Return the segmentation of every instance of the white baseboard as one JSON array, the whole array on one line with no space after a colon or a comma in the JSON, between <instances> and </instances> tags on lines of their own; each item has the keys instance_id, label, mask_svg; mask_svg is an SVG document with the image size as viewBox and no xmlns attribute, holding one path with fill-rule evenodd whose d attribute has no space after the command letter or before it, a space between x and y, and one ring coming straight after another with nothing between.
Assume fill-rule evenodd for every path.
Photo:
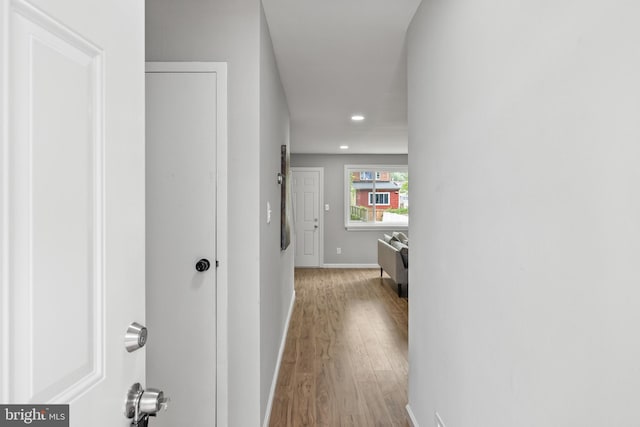
<instances>
[{"instance_id":1,"label":"white baseboard","mask_svg":"<svg viewBox=\"0 0 640 427\"><path fill-rule=\"evenodd\" d=\"M294 290L293 292L289 309L284 327L281 343L277 359L273 378L267 403L263 425L263 427L268 427L269 425L271 412L277 384L283 354L285 347L291 318L294 306L296 295Z\"/></svg>"},{"instance_id":2,"label":"white baseboard","mask_svg":"<svg viewBox=\"0 0 640 427\"><path fill-rule=\"evenodd\" d=\"M407 404L406 407L406 411L409 417L410 422L412 426L413 427L419 427L418 423L415 417L409 404Z\"/></svg>"},{"instance_id":3,"label":"white baseboard","mask_svg":"<svg viewBox=\"0 0 640 427\"><path fill-rule=\"evenodd\" d=\"M378 269L381 267L377 264L348 264L344 263L346 264L324 264L323 266L324 268L345 269L358 269L373 268Z\"/></svg>"}]
</instances>

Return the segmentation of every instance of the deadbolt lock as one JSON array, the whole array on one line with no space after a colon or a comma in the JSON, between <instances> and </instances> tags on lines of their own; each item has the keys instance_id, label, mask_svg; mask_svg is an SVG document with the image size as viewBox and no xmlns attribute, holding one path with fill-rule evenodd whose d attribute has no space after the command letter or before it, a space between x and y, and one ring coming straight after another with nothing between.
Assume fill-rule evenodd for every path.
<instances>
[{"instance_id":1,"label":"deadbolt lock","mask_svg":"<svg viewBox=\"0 0 640 427\"><path fill-rule=\"evenodd\" d=\"M125 347L128 352L132 352L141 348L146 344L147 338L147 328L136 322L134 322L129 325L125 334Z\"/></svg>"}]
</instances>

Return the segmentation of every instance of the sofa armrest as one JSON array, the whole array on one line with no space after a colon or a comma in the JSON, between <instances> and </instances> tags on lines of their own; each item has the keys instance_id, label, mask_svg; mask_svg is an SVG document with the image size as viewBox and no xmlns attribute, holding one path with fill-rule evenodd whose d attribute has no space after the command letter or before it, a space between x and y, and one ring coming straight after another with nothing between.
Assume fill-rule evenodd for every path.
<instances>
[{"instance_id":1,"label":"sofa armrest","mask_svg":"<svg viewBox=\"0 0 640 427\"><path fill-rule=\"evenodd\" d=\"M408 283L408 270L405 266L400 252L395 248L382 240L378 240L378 263L383 270L397 283L406 284Z\"/></svg>"}]
</instances>

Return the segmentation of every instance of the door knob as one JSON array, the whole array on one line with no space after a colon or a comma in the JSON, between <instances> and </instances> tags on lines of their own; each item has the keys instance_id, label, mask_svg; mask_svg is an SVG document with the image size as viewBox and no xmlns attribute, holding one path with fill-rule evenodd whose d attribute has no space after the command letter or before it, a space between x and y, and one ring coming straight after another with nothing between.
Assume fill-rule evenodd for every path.
<instances>
[{"instance_id":1,"label":"door knob","mask_svg":"<svg viewBox=\"0 0 640 427\"><path fill-rule=\"evenodd\" d=\"M149 416L156 416L159 411L167 408L169 399L165 397L163 391L156 389L149 388L144 390L139 383L135 383L129 389L125 403L125 417L132 419L131 426L138 427L144 427L148 425Z\"/></svg>"},{"instance_id":2,"label":"door knob","mask_svg":"<svg viewBox=\"0 0 640 427\"><path fill-rule=\"evenodd\" d=\"M314 228L317 229L320 227L318 225L314 225Z\"/></svg>"},{"instance_id":3,"label":"door knob","mask_svg":"<svg viewBox=\"0 0 640 427\"><path fill-rule=\"evenodd\" d=\"M202 272L207 271L210 267L210 262L206 259L202 258L204 259L200 259L196 264L195 267L198 272Z\"/></svg>"}]
</instances>

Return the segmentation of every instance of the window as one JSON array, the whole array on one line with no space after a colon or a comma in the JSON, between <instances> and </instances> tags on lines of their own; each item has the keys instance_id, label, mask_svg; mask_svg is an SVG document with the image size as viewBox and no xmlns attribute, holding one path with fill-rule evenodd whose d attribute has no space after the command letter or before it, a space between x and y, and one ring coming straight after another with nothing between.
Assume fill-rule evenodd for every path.
<instances>
[{"instance_id":1,"label":"window","mask_svg":"<svg viewBox=\"0 0 640 427\"><path fill-rule=\"evenodd\" d=\"M378 192L378 193L369 192L369 204L370 206L375 205L389 205L390 195L390 193L386 192L387 193L382 193ZM375 203L374 200L374 193L375 195Z\"/></svg>"},{"instance_id":2,"label":"window","mask_svg":"<svg viewBox=\"0 0 640 427\"><path fill-rule=\"evenodd\" d=\"M382 228L392 230L406 229L408 225L409 207L408 184L408 169L406 165L383 166L361 165L345 165L345 228L349 230Z\"/></svg>"},{"instance_id":3,"label":"window","mask_svg":"<svg viewBox=\"0 0 640 427\"><path fill-rule=\"evenodd\" d=\"M369 180L373 180L373 176L371 171L362 171L364 172L360 172L360 180L362 181Z\"/></svg>"},{"instance_id":4,"label":"window","mask_svg":"<svg viewBox=\"0 0 640 427\"><path fill-rule=\"evenodd\" d=\"M381 173L379 172L367 171L363 171L361 172L360 173L360 180L362 181L369 180L367 181L372 181L374 176L375 176L375 180L380 180L381 178Z\"/></svg>"}]
</instances>

